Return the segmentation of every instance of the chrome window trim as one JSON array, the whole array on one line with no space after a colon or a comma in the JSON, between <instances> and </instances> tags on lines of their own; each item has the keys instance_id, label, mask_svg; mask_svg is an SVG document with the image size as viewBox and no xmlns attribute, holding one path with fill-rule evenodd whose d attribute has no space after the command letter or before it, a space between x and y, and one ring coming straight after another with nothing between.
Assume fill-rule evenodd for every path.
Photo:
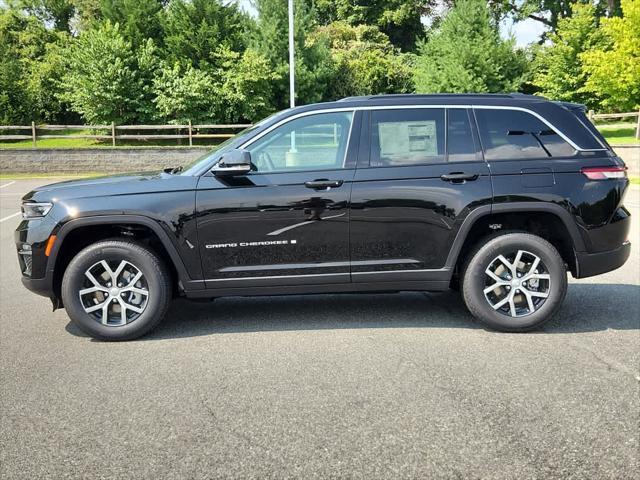
<instances>
[{"instance_id":1,"label":"chrome window trim","mask_svg":"<svg viewBox=\"0 0 640 480\"><path fill-rule=\"evenodd\" d=\"M453 108L458 109L484 109L521 111L532 115L552 129L564 140L577 151L581 152L606 151L606 148L585 149L580 147L558 128L541 115L525 107L464 104L449 105L443 104L430 104L428 105L387 105L367 106L349 107L331 108L302 112L283 119L270 127L255 137L242 144L239 148L246 148L270 132L284 124L299 118L306 116L324 113L351 112L363 111L382 110L417 109L449 109ZM352 118L348 139L347 148L349 144L353 127L354 119Z\"/></svg>"},{"instance_id":2,"label":"chrome window trim","mask_svg":"<svg viewBox=\"0 0 640 480\"><path fill-rule=\"evenodd\" d=\"M585 149L580 147L576 144L566 135L559 129L541 115L529 109L523 107L505 106L472 105L472 108L477 109L483 109L506 110L521 111L532 115L544 123L554 131L577 151L585 152L594 151L601 151L607 149Z\"/></svg>"}]
</instances>

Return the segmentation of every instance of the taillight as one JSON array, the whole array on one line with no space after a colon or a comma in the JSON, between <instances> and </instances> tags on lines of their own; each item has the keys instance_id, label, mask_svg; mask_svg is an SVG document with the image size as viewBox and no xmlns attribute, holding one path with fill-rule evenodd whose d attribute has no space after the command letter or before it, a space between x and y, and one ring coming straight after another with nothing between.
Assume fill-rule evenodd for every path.
<instances>
[{"instance_id":1,"label":"taillight","mask_svg":"<svg viewBox=\"0 0 640 480\"><path fill-rule=\"evenodd\" d=\"M581 173L585 175L588 179L593 180L598 180L615 179L624 178L627 176L626 171L626 167L587 167L581 169Z\"/></svg>"}]
</instances>

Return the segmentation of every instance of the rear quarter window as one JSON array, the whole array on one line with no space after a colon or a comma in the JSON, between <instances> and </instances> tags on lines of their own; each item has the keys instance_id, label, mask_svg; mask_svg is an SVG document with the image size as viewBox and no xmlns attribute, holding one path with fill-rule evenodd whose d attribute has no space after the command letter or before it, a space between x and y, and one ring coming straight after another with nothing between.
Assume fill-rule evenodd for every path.
<instances>
[{"instance_id":1,"label":"rear quarter window","mask_svg":"<svg viewBox=\"0 0 640 480\"><path fill-rule=\"evenodd\" d=\"M577 151L548 125L530 113L518 110L498 109L475 109L479 132L486 160L507 160L529 158L565 157L574 155Z\"/></svg>"}]
</instances>

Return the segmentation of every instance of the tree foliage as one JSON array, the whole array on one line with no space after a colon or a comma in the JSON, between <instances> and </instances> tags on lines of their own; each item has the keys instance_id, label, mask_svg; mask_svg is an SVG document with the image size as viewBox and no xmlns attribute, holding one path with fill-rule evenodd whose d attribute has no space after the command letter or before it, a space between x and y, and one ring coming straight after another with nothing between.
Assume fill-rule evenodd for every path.
<instances>
[{"instance_id":1,"label":"tree foliage","mask_svg":"<svg viewBox=\"0 0 640 480\"><path fill-rule=\"evenodd\" d=\"M388 93L407 93L413 91L412 55L400 53L398 49L392 45L388 37L376 27L366 25L352 26L345 22L339 21L317 29L312 37L312 41L325 41L329 45L334 62L332 80L327 93L328 98L335 99L349 96Z\"/></svg>"},{"instance_id":2,"label":"tree foliage","mask_svg":"<svg viewBox=\"0 0 640 480\"><path fill-rule=\"evenodd\" d=\"M415 81L416 91L425 93L436 92L504 92L517 91L522 83L525 70L525 57L523 53L515 51L513 39L504 40L500 37L498 26L491 18L486 3L482 0L459 0L437 28L431 32L426 41L419 44L415 73Z\"/></svg>"},{"instance_id":3,"label":"tree foliage","mask_svg":"<svg viewBox=\"0 0 640 480\"><path fill-rule=\"evenodd\" d=\"M583 63L583 68L587 76L583 91L588 94L594 94L602 99L602 107L607 110L629 111L640 108L640 2L636 0L622 0L622 9L624 16L620 18L603 19L601 28L604 39L601 44L580 54L580 58Z\"/></svg>"},{"instance_id":4,"label":"tree foliage","mask_svg":"<svg viewBox=\"0 0 640 480\"><path fill-rule=\"evenodd\" d=\"M62 80L64 89L60 97L67 102L90 123L106 123L112 121L119 123L128 123L147 119L151 116L149 107L151 100L149 79L153 76L154 60L154 46L151 38L135 52L131 43L123 38L118 24L113 25L108 21L98 27L82 34L77 41L68 51L68 69Z\"/></svg>"},{"instance_id":5,"label":"tree foliage","mask_svg":"<svg viewBox=\"0 0 640 480\"><path fill-rule=\"evenodd\" d=\"M596 108L599 100L584 90L587 79L587 74L584 70L581 54L602 44L602 36L598 28L598 20L594 6L589 4L574 5L572 17L561 19L558 24L557 32L551 35L549 44L542 47L537 56L534 80L534 84L540 89L540 93L549 98L586 104L591 108Z\"/></svg>"},{"instance_id":6,"label":"tree foliage","mask_svg":"<svg viewBox=\"0 0 640 480\"><path fill-rule=\"evenodd\" d=\"M508 15L516 21L528 20L527 19L536 21L544 25L554 34L561 19L572 17L575 6L579 6L585 4L591 5L595 10L598 16L614 16L620 14L620 0L593 0L589 2L582 0L522 0L518 1L510 0L489 0L489 5L495 19Z\"/></svg>"},{"instance_id":7,"label":"tree foliage","mask_svg":"<svg viewBox=\"0 0 640 480\"><path fill-rule=\"evenodd\" d=\"M0 0L0 123L27 124L31 121L54 123L86 122L97 123L184 122L188 120L207 123L252 121L289 105L288 23L287 0L251 0L256 8L249 14L242 9L243 2L231 0ZM550 98L582 102L597 110L627 110L637 107L638 101L638 0L612 0L295 0L296 101L298 105L356 95L413 92L458 92L539 91ZM538 45L524 50L516 48L512 39L502 39L497 25L507 17L513 20L534 19L548 26Z\"/></svg>"},{"instance_id":8,"label":"tree foliage","mask_svg":"<svg viewBox=\"0 0 640 480\"><path fill-rule=\"evenodd\" d=\"M190 63L193 67L206 67L216 64L216 52L221 46L240 53L247 47L251 25L249 17L238 9L234 3L224 4L216 0L170 0L162 20L164 36L163 40L164 48L164 56L172 62Z\"/></svg>"},{"instance_id":9,"label":"tree foliage","mask_svg":"<svg viewBox=\"0 0 640 480\"><path fill-rule=\"evenodd\" d=\"M431 12L436 4L437 0L316 0L316 6L318 13L319 22L326 25L338 21L354 26L365 25L376 27L389 38L393 45L405 51L415 50L416 42L423 34L423 27L421 21L421 17Z\"/></svg>"},{"instance_id":10,"label":"tree foliage","mask_svg":"<svg viewBox=\"0 0 640 480\"><path fill-rule=\"evenodd\" d=\"M318 102L325 98L325 93L331 80L333 65L328 45L324 41L308 42L307 37L317 25L313 6L305 0L294 0L294 23L296 94L297 102L302 104ZM274 83L274 99L276 107L280 109L287 107L289 95L288 77L289 73L288 56L288 17L287 2L279 0L257 0L258 19L255 36L254 47L266 56L277 79Z\"/></svg>"},{"instance_id":11,"label":"tree foliage","mask_svg":"<svg viewBox=\"0 0 640 480\"><path fill-rule=\"evenodd\" d=\"M211 70L198 69L188 64L182 67L178 62L170 67L164 67L154 82L155 102L158 112L158 117L179 124L189 121L209 123L212 118L224 123L234 123L240 121L257 121L272 111L271 84L274 79L266 58L250 48L241 54L222 46L215 54L218 67Z\"/></svg>"}]
</instances>

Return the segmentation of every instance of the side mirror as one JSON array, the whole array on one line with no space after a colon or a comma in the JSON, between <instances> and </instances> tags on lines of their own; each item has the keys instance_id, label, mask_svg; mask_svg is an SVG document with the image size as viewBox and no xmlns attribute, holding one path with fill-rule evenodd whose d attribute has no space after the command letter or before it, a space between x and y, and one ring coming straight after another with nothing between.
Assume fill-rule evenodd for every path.
<instances>
[{"instance_id":1,"label":"side mirror","mask_svg":"<svg viewBox=\"0 0 640 480\"><path fill-rule=\"evenodd\" d=\"M249 151L241 149L235 149L228 152L224 153L221 159L214 167L211 171L217 176L224 176L243 175L251 171L251 156Z\"/></svg>"}]
</instances>

